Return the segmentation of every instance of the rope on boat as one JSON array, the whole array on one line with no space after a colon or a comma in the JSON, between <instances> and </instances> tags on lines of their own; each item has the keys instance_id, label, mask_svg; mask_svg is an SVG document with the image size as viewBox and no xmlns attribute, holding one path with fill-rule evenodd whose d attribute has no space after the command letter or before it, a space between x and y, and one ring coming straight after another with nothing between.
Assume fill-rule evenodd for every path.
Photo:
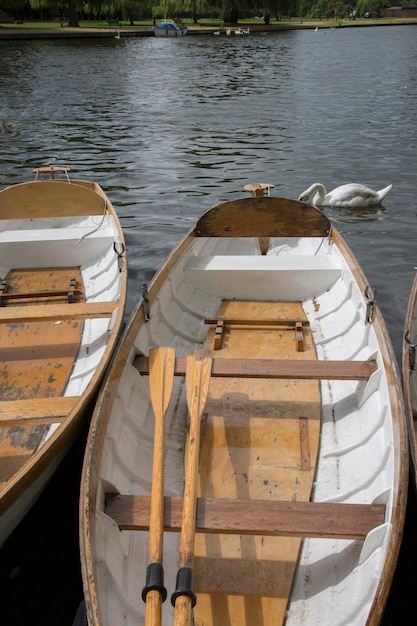
<instances>
[{"instance_id":1,"label":"rope on boat","mask_svg":"<svg viewBox=\"0 0 417 626\"><path fill-rule=\"evenodd\" d=\"M85 234L77 241L77 245L86 238L88 237L99 230L102 226L105 218L108 214L107 206L107 202L105 199L103 207L103 214L100 222L96 228L95 228L91 231Z\"/></svg>"}]
</instances>

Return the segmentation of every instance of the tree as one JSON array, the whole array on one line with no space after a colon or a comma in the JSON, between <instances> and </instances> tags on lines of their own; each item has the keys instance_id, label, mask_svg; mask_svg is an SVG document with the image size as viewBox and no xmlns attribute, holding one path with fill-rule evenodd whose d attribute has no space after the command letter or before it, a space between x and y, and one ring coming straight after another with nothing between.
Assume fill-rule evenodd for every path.
<instances>
[{"instance_id":1,"label":"tree","mask_svg":"<svg viewBox=\"0 0 417 626\"><path fill-rule=\"evenodd\" d=\"M78 7L79 3L81 9L84 4L81 0L65 0L66 7L67 9L69 26L75 27L79 27L78 16Z\"/></svg>"},{"instance_id":2,"label":"tree","mask_svg":"<svg viewBox=\"0 0 417 626\"><path fill-rule=\"evenodd\" d=\"M75 27L79 27L78 16L78 8L82 9L85 3L81 0L29 0L31 8L38 9L48 8L60 15L64 15L68 17L69 25Z\"/></svg>"},{"instance_id":3,"label":"tree","mask_svg":"<svg viewBox=\"0 0 417 626\"><path fill-rule=\"evenodd\" d=\"M128 20L133 27L134 19L144 19L152 17L152 6L150 1L136 0L118 0L115 5L112 5L114 10L114 6L119 6L123 16L123 19Z\"/></svg>"},{"instance_id":4,"label":"tree","mask_svg":"<svg viewBox=\"0 0 417 626\"><path fill-rule=\"evenodd\" d=\"M245 0L215 0L214 4L220 11L222 15L224 20L229 22L232 24L237 24L239 18L240 10L246 6Z\"/></svg>"},{"instance_id":5,"label":"tree","mask_svg":"<svg viewBox=\"0 0 417 626\"><path fill-rule=\"evenodd\" d=\"M8 9L9 14L15 18L13 19L23 19L25 13L25 9L27 6L27 0L2 0L1 5L1 9Z\"/></svg>"},{"instance_id":6,"label":"tree","mask_svg":"<svg viewBox=\"0 0 417 626\"><path fill-rule=\"evenodd\" d=\"M381 6L381 1L379 0L358 0L356 8L359 15L363 15L366 11L376 11L378 12Z\"/></svg>"},{"instance_id":7,"label":"tree","mask_svg":"<svg viewBox=\"0 0 417 626\"><path fill-rule=\"evenodd\" d=\"M192 13L193 24L197 24L198 20L198 15L204 14L204 11L211 10L211 3L210 8L206 0L185 0L182 4L183 9L187 13Z\"/></svg>"}]
</instances>

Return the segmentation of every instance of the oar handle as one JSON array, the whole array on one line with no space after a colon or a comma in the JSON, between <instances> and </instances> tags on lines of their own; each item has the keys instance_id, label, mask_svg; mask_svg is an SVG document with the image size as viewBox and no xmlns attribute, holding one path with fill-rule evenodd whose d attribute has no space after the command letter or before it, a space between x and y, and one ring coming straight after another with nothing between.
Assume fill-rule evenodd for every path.
<instances>
[{"instance_id":1,"label":"oar handle","mask_svg":"<svg viewBox=\"0 0 417 626\"><path fill-rule=\"evenodd\" d=\"M185 626L191 622L191 610L197 601L193 591L193 574L192 569L194 554L194 545L196 518L198 474L201 418L208 394L211 372L212 356L210 351L204 350L197 350L187 354L186 371L186 391L188 411L190 416L190 422L186 466L186 474L184 495L180 547L179 568L177 575L176 589L171 598L172 603L175 607L174 626Z\"/></svg>"},{"instance_id":2,"label":"oar handle","mask_svg":"<svg viewBox=\"0 0 417 626\"><path fill-rule=\"evenodd\" d=\"M161 595L162 604L166 599L167 595L167 591L164 585L164 573L162 563L154 562L147 565L146 582L144 587L142 591L142 598L145 603L149 601L148 594L152 591L156 591Z\"/></svg>"},{"instance_id":3,"label":"oar handle","mask_svg":"<svg viewBox=\"0 0 417 626\"><path fill-rule=\"evenodd\" d=\"M174 593L172 593L171 602L174 607L176 606L176 601L180 596L184 596L190 598L191 602L191 607L194 608L196 601L196 597L193 591L193 572L191 567L182 567L178 569L176 580L176 588Z\"/></svg>"}]
</instances>

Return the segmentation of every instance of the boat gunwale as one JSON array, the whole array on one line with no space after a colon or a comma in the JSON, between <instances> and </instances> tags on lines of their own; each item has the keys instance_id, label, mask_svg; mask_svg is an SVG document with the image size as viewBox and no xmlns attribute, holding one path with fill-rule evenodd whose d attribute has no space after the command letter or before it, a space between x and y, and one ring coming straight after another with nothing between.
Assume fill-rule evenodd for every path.
<instances>
[{"instance_id":1,"label":"boat gunwale","mask_svg":"<svg viewBox=\"0 0 417 626\"><path fill-rule=\"evenodd\" d=\"M411 464L410 462L415 491L417 488L417 434L415 428L415 422L413 410L410 379L411 375L410 370L410 348L406 338L406 333L410 332L413 326L413 318L416 314L417 306L417 273L413 280L408 299L405 317L403 342L402 365L402 377L406 408ZM417 329L415 322L414 327Z\"/></svg>"}]
</instances>

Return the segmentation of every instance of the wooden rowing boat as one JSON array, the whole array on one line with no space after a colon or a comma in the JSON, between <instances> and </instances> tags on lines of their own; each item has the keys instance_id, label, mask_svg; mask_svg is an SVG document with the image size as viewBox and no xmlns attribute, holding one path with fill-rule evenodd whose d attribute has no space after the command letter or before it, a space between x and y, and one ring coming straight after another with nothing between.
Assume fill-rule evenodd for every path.
<instances>
[{"instance_id":1,"label":"wooden rowing boat","mask_svg":"<svg viewBox=\"0 0 417 626\"><path fill-rule=\"evenodd\" d=\"M379 624L398 556L405 513L408 472L407 437L400 380L388 334L371 288L345 241L318 209L297 201L261 196L230 201L207 212L171 254L142 297L129 321L100 394L91 423L83 469L80 510L82 571L89 624L115 626L119 624L274 625Z\"/></svg>"},{"instance_id":2,"label":"wooden rowing boat","mask_svg":"<svg viewBox=\"0 0 417 626\"><path fill-rule=\"evenodd\" d=\"M408 301L405 320L404 333L404 345L402 363L403 382L408 424L410 454L411 466L411 473L414 484L414 488L417 488L417 362L416 358L417 338L417 274L413 282Z\"/></svg>"},{"instance_id":3,"label":"wooden rowing boat","mask_svg":"<svg viewBox=\"0 0 417 626\"><path fill-rule=\"evenodd\" d=\"M98 184L77 180L55 180L56 172L66 168L49 167L38 169L36 173L47 171L52 178L13 185L0 191L0 483L0 546L5 541L37 498L91 413L92 404L122 328L127 284L124 237L116 214L109 200Z\"/></svg>"}]
</instances>

